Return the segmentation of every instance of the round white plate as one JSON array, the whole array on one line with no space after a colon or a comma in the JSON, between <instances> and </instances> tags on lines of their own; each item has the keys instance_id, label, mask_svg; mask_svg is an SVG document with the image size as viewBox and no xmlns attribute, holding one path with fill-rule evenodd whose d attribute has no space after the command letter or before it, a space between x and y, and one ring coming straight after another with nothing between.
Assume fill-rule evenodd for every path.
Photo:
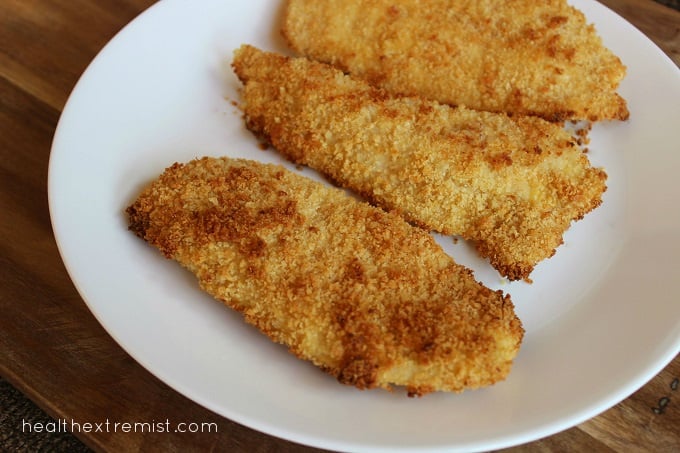
<instances>
[{"instance_id":1,"label":"round white plate","mask_svg":"<svg viewBox=\"0 0 680 453\"><path fill-rule=\"evenodd\" d=\"M629 68L619 92L629 101L631 120L593 125L589 155L594 164L605 166L610 178L603 205L570 228L556 256L540 264L532 276L534 283L505 283L461 241L438 237L441 244L458 261L473 267L479 280L511 294L526 328L526 338L508 380L489 388L457 394L434 394L408 399L403 392L361 391L342 385L245 324L239 316L200 291L193 277L128 231L124 210L147 184L172 163L206 155L244 157L264 161L283 162L274 150L262 151L234 105L240 85L229 67L233 50L243 43L288 53L279 35L282 1L168 0L157 3L121 31L100 53L81 78L64 109L53 143L49 172L49 201L55 235L69 274L94 315L122 347L142 365L179 392L219 414L253 428L300 443L336 450L394 451L421 450L489 450L527 442L573 426L609 408L642 386L675 357L680 347L680 211L678 207L680 163L680 73L675 65L635 28L593 0L573 0L595 25L606 43Z\"/></svg>"}]
</instances>

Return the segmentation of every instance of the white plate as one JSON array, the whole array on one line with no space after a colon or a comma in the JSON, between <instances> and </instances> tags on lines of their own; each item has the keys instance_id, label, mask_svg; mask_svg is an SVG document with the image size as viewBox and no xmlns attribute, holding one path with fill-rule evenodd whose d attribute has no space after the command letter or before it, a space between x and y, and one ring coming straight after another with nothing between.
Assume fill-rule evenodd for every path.
<instances>
[{"instance_id":1,"label":"white plate","mask_svg":"<svg viewBox=\"0 0 680 453\"><path fill-rule=\"evenodd\" d=\"M675 65L638 30L599 4L588 0L573 1L596 26L606 43L630 69L619 91L629 102L631 121L594 125L589 157L595 164L607 167L609 188L602 206L570 229L556 255L538 266L532 283L505 283L462 242L455 246L450 238L437 238L458 261L473 266L479 279L511 294L528 333L509 379L492 387L460 394L433 394L414 400L401 392L361 391L342 385L244 324L239 316L201 292L192 276L127 231L124 209L146 184L173 163L205 155L226 155L281 162L274 150L261 151L231 101L237 100L239 84L229 68L233 49L246 42L270 50L288 52L278 33L282 2L259 0L245 2L169 0L158 3L120 32L91 64L75 88L65 108L54 139L49 172L49 197L53 226L61 254L75 285L97 319L130 355L173 388L215 412L250 427L297 442L335 450L402 451L413 450L489 450L527 442L573 426L609 408L642 386L675 357L680 347L680 265L680 211L676 202L680 192L680 126L680 73Z\"/></svg>"}]
</instances>

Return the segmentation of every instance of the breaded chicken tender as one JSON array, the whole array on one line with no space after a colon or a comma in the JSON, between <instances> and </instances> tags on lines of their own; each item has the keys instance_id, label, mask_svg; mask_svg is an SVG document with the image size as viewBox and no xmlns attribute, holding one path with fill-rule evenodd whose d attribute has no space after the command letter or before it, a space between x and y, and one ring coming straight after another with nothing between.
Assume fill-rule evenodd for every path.
<instances>
[{"instance_id":1,"label":"breaded chicken tender","mask_svg":"<svg viewBox=\"0 0 680 453\"><path fill-rule=\"evenodd\" d=\"M536 117L516 117L447 106L415 97L394 97L362 80L355 79L328 65L303 58L289 58L244 45L236 51L232 65L244 85L241 104L248 128L268 141L291 161L316 169L341 186L352 190L385 209L398 213L414 224L448 235L458 235L475 242L478 251L503 275L513 280L527 278L536 264L554 254L571 222L582 217L600 204L606 178L604 171L593 167L568 133L559 126Z\"/></svg>"},{"instance_id":2,"label":"breaded chicken tender","mask_svg":"<svg viewBox=\"0 0 680 453\"><path fill-rule=\"evenodd\" d=\"M480 110L537 115L552 121L626 119L629 115L625 100L615 92L626 72L621 60L604 46L594 27L588 24L584 15L564 0L429 0L425 2L414 0L288 0L282 32L292 49L307 57L329 63L394 93L421 96L451 105L461 105Z\"/></svg>"},{"instance_id":3,"label":"breaded chicken tender","mask_svg":"<svg viewBox=\"0 0 680 453\"><path fill-rule=\"evenodd\" d=\"M490 385L507 377L524 333L509 296L477 283L469 270L455 263L426 232L410 225L400 218L352 198L341 190L300 176L279 166L229 158L204 158L184 164L175 163L150 185L127 210L130 230L194 273L203 289L220 301L243 314L245 320L300 358L310 361L342 382L363 389L404 385L411 396L434 391L458 391Z\"/></svg>"}]
</instances>

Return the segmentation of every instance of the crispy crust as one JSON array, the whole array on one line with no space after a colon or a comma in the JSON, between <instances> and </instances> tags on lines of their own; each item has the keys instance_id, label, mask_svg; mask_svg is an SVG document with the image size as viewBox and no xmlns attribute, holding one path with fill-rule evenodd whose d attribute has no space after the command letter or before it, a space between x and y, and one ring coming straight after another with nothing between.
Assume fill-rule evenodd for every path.
<instances>
[{"instance_id":1,"label":"crispy crust","mask_svg":"<svg viewBox=\"0 0 680 453\"><path fill-rule=\"evenodd\" d=\"M203 289L237 311L274 341L283 343L298 357L309 360L344 383L363 389L378 387L405 386L411 396L434 391L457 391L489 385L507 377L524 333L509 296L476 283L469 270L453 262L427 233L404 222L401 218L355 200L340 190L322 185L277 166L236 159L205 158L185 164L176 164L168 168L127 210L130 230L194 273Z\"/></svg>"},{"instance_id":2,"label":"crispy crust","mask_svg":"<svg viewBox=\"0 0 680 453\"><path fill-rule=\"evenodd\" d=\"M515 117L446 106L413 97L394 97L325 64L263 52L251 46L244 46L236 52L232 67L244 84L243 103L247 127L270 142L277 150L295 163L308 165L386 209L396 211L416 225L450 235L458 235L475 242L478 250L503 275L514 280L527 278L537 263L553 255L572 221L579 219L600 204L606 178L603 170L592 167L573 139L562 127L535 117Z\"/></svg>"},{"instance_id":3,"label":"crispy crust","mask_svg":"<svg viewBox=\"0 0 680 453\"><path fill-rule=\"evenodd\" d=\"M331 64L395 93L421 96L452 105L464 105L479 110L538 115L551 121L574 119L600 120L607 119L627 119L629 115L625 100L615 92L625 73L625 67L611 51L604 47L593 26L588 24L583 14L563 0L526 0L503 2L488 0L463 1L433 0L424 5L416 0L395 1L389 0L288 0L282 32L292 49L301 54Z\"/></svg>"}]
</instances>

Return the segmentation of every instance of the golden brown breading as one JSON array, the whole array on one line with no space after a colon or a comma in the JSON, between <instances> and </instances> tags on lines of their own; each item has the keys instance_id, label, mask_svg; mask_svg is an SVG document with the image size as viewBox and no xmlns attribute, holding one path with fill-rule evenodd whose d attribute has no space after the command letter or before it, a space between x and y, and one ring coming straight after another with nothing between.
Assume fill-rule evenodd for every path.
<instances>
[{"instance_id":1,"label":"golden brown breading","mask_svg":"<svg viewBox=\"0 0 680 453\"><path fill-rule=\"evenodd\" d=\"M537 263L553 255L571 221L580 218L600 204L606 177L602 170L593 168L568 133L559 126L536 117L510 118L506 115L451 107L413 97L393 97L326 64L263 52L251 46L244 46L236 52L233 65L238 76L244 82L243 105L248 128L267 139L277 150L296 163L308 165L386 209L396 211L413 223L449 235L459 235L475 242L479 252L503 275L513 280L527 278Z\"/></svg>"},{"instance_id":2,"label":"golden brown breading","mask_svg":"<svg viewBox=\"0 0 680 453\"><path fill-rule=\"evenodd\" d=\"M336 65L345 71L361 77L394 93L423 96L444 103L488 111L538 115L552 121L571 119L627 119L628 113L625 100L615 92L625 73L625 68L618 57L604 47L593 26L588 24L583 14L563 0L523 0L507 1L485 0L429 0L425 3L415 0L289 0L282 31L290 46L297 52L308 57Z\"/></svg>"},{"instance_id":3,"label":"golden brown breading","mask_svg":"<svg viewBox=\"0 0 680 453\"><path fill-rule=\"evenodd\" d=\"M341 191L293 173L279 166L238 159L205 158L185 164L174 164L152 183L127 210L131 230L197 275L202 288L227 305L243 313L244 318L275 341L285 344L298 357L309 360L346 384L362 388L406 386L410 394L419 395L432 391L455 391L489 385L506 378L524 333L509 296L486 288L474 280L470 271L454 262L427 233L406 223L403 219L356 200Z\"/></svg>"}]
</instances>

